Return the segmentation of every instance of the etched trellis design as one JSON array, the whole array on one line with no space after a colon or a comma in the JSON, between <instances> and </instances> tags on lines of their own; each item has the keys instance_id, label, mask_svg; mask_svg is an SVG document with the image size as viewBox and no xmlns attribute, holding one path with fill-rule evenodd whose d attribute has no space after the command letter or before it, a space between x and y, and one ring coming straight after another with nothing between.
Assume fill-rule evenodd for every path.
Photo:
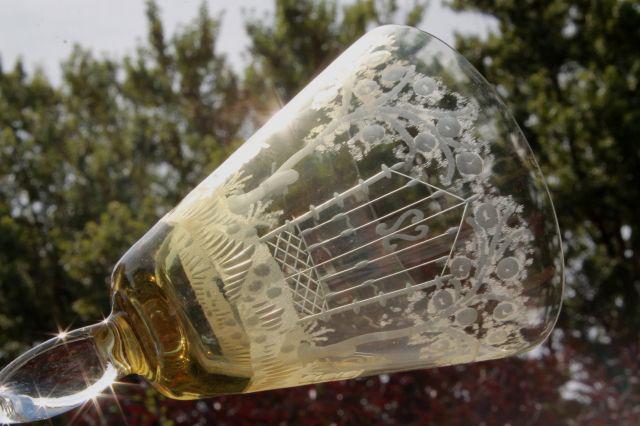
<instances>
[{"instance_id":1,"label":"etched trellis design","mask_svg":"<svg viewBox=\"0 0 640 426\"><path fill-rule=\"evenodd\" d=\"M364 55L366 64L357 64L356 71L325 85L325 90L316 94L310 105L316 116L315 127L308 129L302 145L277 167L273 163L268 177L245 193L242 189L228 193L229 207L256 223L268 223L261 217L268 213L282 225L259 237L279 270L277 280L290 290L285 292L300 325L297 332L281 330L297 345L304 341L329 354L332 345L355 345L351 338L363 343L369 334L374 341L410 337L409 344L421 347L419 355L431 359L434 355L429 353L453 335L468 337L481 345L519 345L519 324L526 323L526 298L516 283L526 278L531 259L531 235L521 207L511 196L501 193L492 180L493 156L490 141L480 137L476 127L480 107L476 99L459 93L446 86L441 75L431 77L419 72L416 65L392 56L395 41L390 38ZM331 155L335 158L347 154L361 172L375 173L340 193L325 196L324 201L287 220L270 211L271 195L285 192L307 172L301 166L305 158ZM409 194L390 211L373 209L369 217L365 208L414 186L430 190L422 199ZM387 148L398 162L374 172L364 160L374 151L378 155ZM337 314L346 321L367 321L368 330L334 329L330 318ZM272 301L249 295L240 300L253 305L249 311L262 310ZM397 178L405 179L402 184L376 195L376 186ZM307 335L309 326L325 327L322 337ZM433 208L426 204L432 201L441 203ZM462 342L461 353L471 345Z\"/></svg>"},{"instance_id":2,"label":"etched trellis design","mask_svg":"<svg viewBox=\"0 0 640 426\"><path fill-rule=\"evenodd\" d=\"M494 336L484 335L490 345L506 343L511 335L518 342L517 324L526 322L525 298L513 283L515 279L525 279L530 262L532 234L526 230L528 226L521 214L523 209L512 197L500 193L491 181L494 157L491 151L491 141L479 137L475 128L480 108L474 97L466 97L448 88L441 78L428 76L417 72L415 65L392 57L396 41L390 37L384 42L384 49L368 55L357 73L328 85L326 91L319 94L313 104L319 112L324 112L330 121L313 129L308 139L307 152L311 147L319 152L335 151L346 145L355 161L360 161L379 146L388 145L407 168L407 175L417 178L425 174L438 179L441 187L447 188L450 194L467 194L463 221L472 228L472 235L466 236L464 244L456 248L454 244L441 274L449 267L453 275L444 286L433 284L438 290L427 297L432 308L430 321L419 313L406 312L417 324L431 323L431 339L437 339L439 334L433 324L446 318L447 329L460 331L473 324L483 315L476 328L476 337L483 336L483 330L490 330ZM455 100L453 108L442 108L438 103L446 97ZM483 217L487 212L493 212L490 221ZM502 330L502 338L496 338L495 330ZM435 303L435 296L441 296L440 303ZM501 315L502 310L510 311L510 315ZM462 220L457 231L456 241L462 225ZM481 289L492 288L489 294ZM486 226L476 226L484 221ZM424 292L416 301L425 297ZM380 47L371 47L371 52Z\"/></svg>"},{"instance_id":3,"label":"etched trellis design","mask_svg":"<svg viewBox=\"0 0 640 426\"><path fill-rule=\"evenodd\" d=\"M399 31L379 38L337 69L329 70L278 115L273 128L256 134L256 138L190 199L192 203L203 197L202 208L213 234L226 234L231 245L250 249L250 258L228 267L230 276L224 281L224 303L230 303L251 344L249 354L254 376L252 391L350 377L387 368L402 369L421 359L428 366L487 359L501 353L514 353L530 345L523 330L531 325L531 295L524 288L537 280L530 267L539 257L533 243L535 228L526 221L528 200L493 170L511 146L506 139L493 139L502 116L492 116L494 107L478 94L476 81L454 63L438 63L403 41ZM410 350L396 361L394 349L406 344ZM309 191L308 183L319 177L323 179ZM301 210L300 199L315 204ZM337 163L335 178L326 172ZM218 200L214 209L206 197ZM397 202L384 202L398 195Z\"/></svg>"},{"instance_id":4,"label":"etched trellis design","mask_svg":"<svg viewBox=\"0 0 640 426\"><path fill-rule=\"evenodd\" d=\"M306 243L300 233L297 225L287 224L282 231L276 234L270 239L266 241L272 252L274 258L278 263L282 271L286 274L290 274L287 280L293 291L293 300L299 312L308 315L313 315L326 310L326 292L318 277L312 258L307 249Z\"/></svg>"},{"instance_id":5,"label":"etched trellis design","mask_svg":"<svg viewBox=\"0 0 640 426\"><path fill-rule=\"evenodd\" d=\"M407 296L420 290L441 286L449 277L445 272L453 254L470 203L474 197L464 199L443 189L412 178L401 171L404 163L398 163L392 167L382 166L382 170L368 179L317 206L311 206L308 212L293 219L264 236L261 240L267 243L293 291L293 299L300 316L300 320L305 322L347 311L358 312L362 307L375 303L383 305L389 300L401 296ZM353 218L359 210L370 208L382 200L396 196L418 185L429 190L427 195L363 223L353 224ZM448 242L446 254L392 271L381 273L386 268L377 268L381 262L416 251L438 240ZM340 240L359 235L359 245L337 253L331 253L331 258L314 260L312 253ZM453 215L455 219L452 227L437 235L423 233L429 224L447 214ZM374 271L364 275L366 279L350 281L348 288L332 289L332 281L337 281L352 272L361 271L369 266ZM362 252L371 250L378 245L379 252L370 259L338 265L330 272L325 271L343 258ZM443 264L442 268L426 280L419 282L410 282L409 273L436 264ZM393 177L402 183L375 197L369 197L370 190L383 180L388 182ZM453 204L439 211L424 211L424 203L448 197ZM334 226L342 225L326 239L308 244L306 239L321 231L323 227ZM360 299L354 294L367 288L373 289L373 295ZM406 282L384 290L381 285L408 278ZM362 200L349 208L345 205L345 200L359 196ZM383 225L386 220L396 220L392 227ZM398 242L390 244L395 239L405 244L397 250ZM324 212L332 211L328 218L322 219ZM408 225L403 221L412 216Z\"/></svg>"}]
</instances>

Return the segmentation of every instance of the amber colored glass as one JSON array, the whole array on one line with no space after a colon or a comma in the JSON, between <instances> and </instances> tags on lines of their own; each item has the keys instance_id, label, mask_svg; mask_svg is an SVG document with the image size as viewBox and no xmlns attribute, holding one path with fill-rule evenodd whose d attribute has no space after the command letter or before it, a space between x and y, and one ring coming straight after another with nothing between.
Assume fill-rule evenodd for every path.
<instances>
[{"instance_id":1,"label":"amber colored glass","mask_svg":"<svg viewBox=\"0 0 640 426\"><path fill-rule=\"evenodd\" d=\"M549 335L560 310L563 284L563 259L557 222L544 179L522 133L491 85L458 53L434 37L408 26L383 26L368 33L346 51L159 222L120 259L112 275L113 314L103 323L62 336L33 349L0 372L0 422L14 422L46 418L82 404L122 375L141 374L169 397L186 399L280 388L403 370L441 366L513 356L537 346Z\"/></svg>"}]
</instances>

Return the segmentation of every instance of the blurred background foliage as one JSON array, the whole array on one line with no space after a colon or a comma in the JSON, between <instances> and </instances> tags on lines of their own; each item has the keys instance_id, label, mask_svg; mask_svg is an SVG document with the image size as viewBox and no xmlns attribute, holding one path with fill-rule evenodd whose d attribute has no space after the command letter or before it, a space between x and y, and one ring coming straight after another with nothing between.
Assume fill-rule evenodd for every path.
<instances>
[{"instance_id":1,"label":"blurred background foliage","mask_svg":"<svg viewBox=\"0 0 640 426\"><path fill-rule=\"evenodd\" d=\"M175 424L525 424L636 424L640 411L640 367L638 359L640 316L640 95L640 0L450 0L449 5L456 10L472 10L497 18L498 30L485 38L457 36L456 46L499 90L528 138L545 172L558 212L566 252L567 285L565 306L556 332L543 348L520 358L247 395L188 402L166 400L143 382L121 387L119 404L112 398L102 399L98 410L89 406L54 421L61 424ZM133 54L118 60L99 58L78 45L63 65L62 81L54 86L42 72L26 73L21 62L0 65L0 357L2 365L57 327L85 325L109 314L108 275L120 255L273 113L364 31L382 23L420 24L429 3L416 0L410 11L391 0L358 0L338 3L326 0L275 0L275 14L268 17L247 16L251 61L243 72L235 72L215 47L220 22L203 5L190 25L166 35L157 5L147 3L148 37Z\"/></svg>"}]
</instances>

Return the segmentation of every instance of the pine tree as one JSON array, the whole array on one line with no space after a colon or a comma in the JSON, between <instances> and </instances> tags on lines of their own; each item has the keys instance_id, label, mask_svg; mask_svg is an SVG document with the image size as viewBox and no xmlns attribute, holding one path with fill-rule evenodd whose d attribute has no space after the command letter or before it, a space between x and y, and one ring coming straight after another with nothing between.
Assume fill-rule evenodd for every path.
<instances>
[{"instance_id":1,"label":"pine tree","mask_svg":"<svg viewBox=\"0 0 640 426\"><path fill-rule=\"evenodd\" d=\"M194 22L172 37L165 36L157 7L152 1L147 8L149 29L148 40L131 56L118 60L96 58L91 52L77 46L63 65L63 80L59 86L53 86L41 71L28 76L19 61L12 70L0 72L0 301L0 357L4 363L25 349L25 344L46 339L56 327L78 326L98 320L109 313L108 288L110 270L120 255L238 145L237 133L243 117L237 112L242 96L239 80L215 48L219 23L203 6Z\"/></svg>"},{"instance_id":2,"label":"pine tree","mask_svg":"<svg viewBox=\"0 0 640 426\"><path fill-rule=\"evenodd\" d=\"M120 388L128 424L193 424L197 422L291 424L382 424L633 424L640 404L638 346L640 275L640 231L637 216L640 185L640 149L634 138L640 133L640 109L637 87L640 76L640 2L636 0L451 0L452 8L482 12L498 20L499 30L487 38L457 37L457 47L498 88L532 145L548 181L563 229L567 264L567 297L558 333L536 356L377 377L197 402L169 401L142 382L137 388ZM416 0L408 12L393 0L320 1L304 0L275 0L275 15L247 17L251 61L244 73L235 73L215 47L221 22L202 6L193 22L173 35L165 34L157 4L147 3L148 37L132 55L119 59L100 59L78 45L63 65L63 82L53 86L42 72L26 73L21 62L0 68L0 356L2 365L59 326L80 326L108 314L108 274L120 255L171 207L233 151L250 132L301 89L336 56L370 27L384 23L419 24L428 3ZM102 401L103 416L109 424L122 422L116 403ZM578 402L562 399L570 379L580 384ZM88 409L75 424L97 424L97 412ZM64 425L74 414L53 421Z\"/></svg>"},{"instance_id":3,"label":"pine tree","mask_svg":"<svg viewBox=\"0 0 640 426\"><path fill-rule=\"evenodd\" d=\"M636 140L640 130L640 100L636 94L640 75L640 2L621 0L586 1L574 0L530 0L519 2L492 0L475 1L457 0L452 3L456 9L472 10L495 16L499 23L499 32L484 40L474 37L458 37L458 48L499 90L516 116L534 150L547 177L563 232L567 263L567 297L563 326L585 333L592 327L598 327L600 335L635 337L640 324L640 224L637 213L640 199L640 146Z\"/></svg>"}]
</instances>

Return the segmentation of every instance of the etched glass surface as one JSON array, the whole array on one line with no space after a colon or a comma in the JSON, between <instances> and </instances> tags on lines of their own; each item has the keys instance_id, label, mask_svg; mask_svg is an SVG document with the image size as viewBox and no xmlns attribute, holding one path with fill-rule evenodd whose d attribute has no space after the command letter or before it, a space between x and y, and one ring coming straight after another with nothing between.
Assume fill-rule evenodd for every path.
<instances>
[{"instance_id":1,"label":"etched glass surface","mask_svg":"<svg viewBox=\"0 0 640 426\"><path fill-rule=\"evenodd\" d=\"M120 376L141 374L168 396L185 399L229 393L249 392L400 370L448 365L510 356L533 348L549 335L560 310L563 282L563 259L554 211L544 180L521 131L493 89L465 59L433 36L409 27L385 26L368 33L336 60L146 234L118 262L112 276L113 313L103 323L60 336L25 353L0 372L0 422L46 419L91 399ZM46 378L38 372L45 363L50 367Z\"/></svg>"},{"instance_id":2,"label":"etched glass surface","mask_svg":"<svg viewBox=\"0 0 640 426\"><path fill-rule=\"evenodd\" d=\"M356 43L294 99L163 220L175 229L171 233L188 236L172 245L188 275L196 272L219 279L217 288L212 279L197 285L196 297L205 310L213 334L222 342L230 335L242 336L244 353L232 352L248 361L251 372L250 390L256 390L353 377L380 371L442 365L502 357L529 349L546 337L557 316L562 284L562 260L554 214L545 185L524 137L491 88L465 60L440 41L413 28L380 27ZM196 247L206 264L193 260Z\"/></svg>"}]
</instances>

